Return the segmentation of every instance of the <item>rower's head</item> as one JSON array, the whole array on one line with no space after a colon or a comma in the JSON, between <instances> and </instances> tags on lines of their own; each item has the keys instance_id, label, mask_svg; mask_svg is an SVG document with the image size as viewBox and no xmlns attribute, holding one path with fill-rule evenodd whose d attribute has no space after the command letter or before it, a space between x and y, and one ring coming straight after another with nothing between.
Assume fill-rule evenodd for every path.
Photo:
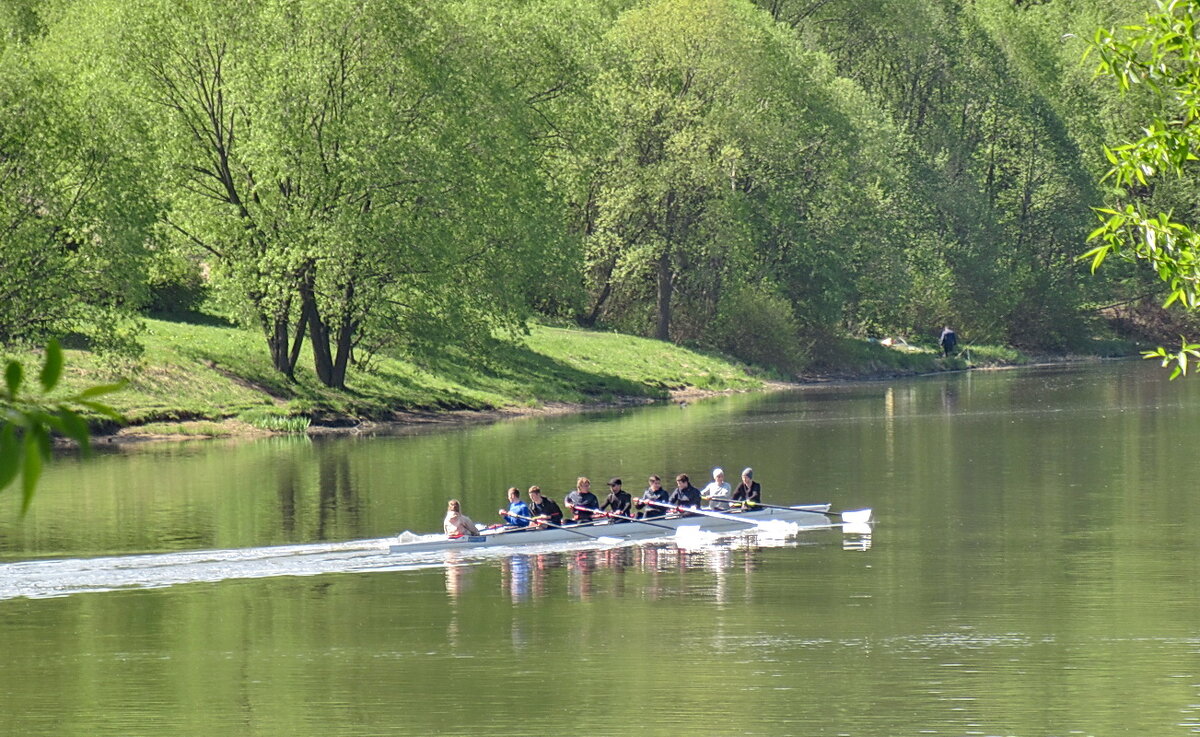
<instances>
[{"instance_id":1,"label":"rower's head","mask_svg":"<svg viewBox=\"0 0 1200 737\"><path fill-rule=\"evenodd\" d=\"M747 466L741 473L742 480L748 485L752 481L753 475L753 469Z\"/></svg>"},{"instance_id":2,"label":"rower's head","mask_svg":"<svg viewBox=\"0 0 1200 737\"><path fill-rule=\"evenodd\" d=\"M609 480L608 485L610 488L616 491L621 491L622 482L620 478L614 477Z\"/></svg>"},{"instance_id":3,"label":"rower's head","mask_svg":"<svg viewBox=\"0 0 1200 737\"><path fill-rule=\"evenodd\" d=\"M539 486L535 485L528 488L528 494L531 500L535 502L539 501L542 497L541 491Z\"/></svg>"},{"instance_id":4,"label":"rower's head","mask_svg":"<svg viewBox=\"0 0 1200 737\"><path fill-rule=\"evenodd\" d=\"M712 473L714 481L721 483L724 481L725 475L723 469L718 467L713 469Z\"/></svg>"},{"instance_id":5,"label":"rower's head","mask_svg":"<svg viewBox=\"0 0 1200 737\"><path fill-rule=\"evenodd\" d=\"M520 500L520 490L516 487L511 487L508 491L508 496L509 500L514 502Z\"/></svg>"},{"instance_id":6,"label":"rower's head","mask_svg":"<svg viewBox=\"0 0 1200 737\"><path fill-rule=\"evenodd\" d=\"M687 474L680 473L682 474L677 475L676 480L677 487L681 488L685 488L690 484L690 480Z\"/></svg>"},{"instance_id":7,"label":"rower's head","mask_svg":"<svg viewBox=\"0 0 1200 737\"><path fill-rule=\"evenodd\" d=\"M650 487L654 489L658 489L661 488L661 478L656 474L649 476L648 482Z\"/></svg>"},{"instance_id":8,"label":"rower's head","mask_svg":"<svg viewBox=\"0 0 1200 737\"><path fill-rule=\"evenodd\" d=\"M578 477L577 480L576 489L581 492L586 492L590 487L590 480L586 477Z\"/></svg>"},{"instance_id":9,"label":"rower's head","mask_svg":"<svg viewBox=\"0 0 1200 737\"><path fill-rule=\"evenodd\" d=\"M457 512L461 512L461 506L459 500L455 499L451 499L448 503L448 511Z\"/></svg>"}]
</instances>

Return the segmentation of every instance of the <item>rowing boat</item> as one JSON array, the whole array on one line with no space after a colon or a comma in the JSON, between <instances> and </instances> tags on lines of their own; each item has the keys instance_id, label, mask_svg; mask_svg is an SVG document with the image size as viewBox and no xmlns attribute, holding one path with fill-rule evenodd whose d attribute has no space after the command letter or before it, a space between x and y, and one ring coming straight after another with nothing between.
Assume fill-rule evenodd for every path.
<instances>
[{"instance_id":1,"label":"rowing boat","mask_svg":"<svg viewBox=\"0 0 1200 737\"><path fill-rule=\"evenodd\" d=\"M616 544L623 541L669 536L685 526L713 532L733 532L776 524L790 524L802 528L824 528L840 524L832 521L835 516L850 521L845 515L855 514L858 521L865 522L870 518L870 510L860 510L854 513L829 513L830 503L787 507L758 508L741 512L701 510L694 514L670 515L639 521L606 521L532 530L527 528L500 528L484 530L482 534L450 538L440 535L416 535L407 531L399 535L397 544L390 545L391 553L408 553L571 542L587 542L586 538L605 544Z\"/></svg>"}]
</instances>

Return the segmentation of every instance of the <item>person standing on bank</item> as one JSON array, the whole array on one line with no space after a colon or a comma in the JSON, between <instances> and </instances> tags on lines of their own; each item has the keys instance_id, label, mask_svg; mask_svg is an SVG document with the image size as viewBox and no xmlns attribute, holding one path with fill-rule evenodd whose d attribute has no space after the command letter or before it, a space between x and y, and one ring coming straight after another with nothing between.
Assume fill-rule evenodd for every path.
<instances>
[{"instance_id":1,"label":"person standing on bank","mask_svg":"<svg viewBox=\"0 0 1200 737\"><path fill-rule=\"evenodd\" d=\"M753 481L753 468L747 467L741 473L741 482L733 493L732 500L742 502L742 506L747 509L751 509L761 502L761 485L757 482Z\"/></svg>"},{"instance_id":2,"label":"person standing on bank","mask_svg":"<svg viewBox=\"0 0 1200 737\"><path fill-rule=\"evenodd\" d=\"M676 478L676 488L671 494L667 502L679 508L700 508L702 503L700 490L692 485L689 478L686 474L679 474Z\"/></svg>"},{"instance_id":3,"label":"person standing on bank","mask_svg":"<svg viewBox=\"0 0 1200 737\"><path fill-rule=\"evenodd\" d=\"M535 485L527 491L531 502L530 512L536 523L548 523L552 525L561 526L563 518L563 514L559 506L554 500L542 495L540 487Z\"/></svg>"},{"instance_id":4,"label":"person standing on bank","mask_svg":"<svg viewBox=\"0 0 1200 737\"><path fill-rule=\"evenodd\" d=\"M444 532L451 537L458 537L466 535L480 535L479 531L471 519L461 512L460 500L452 499L448 503L448 510L444 520Z\"/></svg>"},{"instance_id":5,"label":"person standing on bank","mask_svg":"<svg viewBox=\"0 0 1200 737\"><path fill-rule=\"evenodd\" d=\"M634 502L640 511L639 517L646 519L663 516L666 512L664 508L644 503L648 501L667 504L670 498L670 493L662 487L661 478L656 474L649 476L648 487L643 493L640 499Z\"/></svg>"},{"instance_id":6,"label":"person standing on bank","mask_svg":"<svg viewBox=\"0 0 1200 737\"><path fill-rule=\"evenodd\" d=\"M952 351L956 348L957 342L957 337L955 332L949 326L944 327L938 342L943 351L944 357L948 357Z\"/></svg>"},{"instance_id":7,"label":"person standing on bank","mask_svg":"<svg viewBox=\"0 0 1200 737\"><path fill-rule=\"evenodd\" d=\"M572 512L572 521L576 523L592 522L593 512L582 511L578 508L596 509L599 504L597 497L590 490L590 480L586 477L578 477L576 488L565 497L564 502Z\"/></svg>"},{"instance_id":8,"label":"person standing on bank","mask_svg":"<svg viewBox=\"0 0 1200 737\"><path fill-rule=\"evenodd\" d=\"M509 506L507 510L503 509L499 510L499 514L503 517L507 527L522 528L529 525L531 514L528 505L520 499L520 490L515 487L511 487L508 491Z\"/></svg>"},{"instance_id":9,"label":"person standing on bank","mask_svg":"<svg viewBox=\"0 0 1200 737\"><path fill-rule=\"evenodd\" d=\"M722 468L719 467L712 470L713 481L708 484L701 492L701 496L710 500L710 507L714 510L726 510L730 507L726 500L731 496L732 491L729 483L725 481L725 476Z\"/></svg>"},{"instance_id":10,"label":"person standing on bank","mask_svg":"<svg viewBox=\"0 0 1200 737\"><path fill-rule=\"evenodd\" d=\"M606 510L627 517L631 516L632 499L630 494L622 489L622 482L620 478L613 477L608 483L610 492L604 503L599 509ZM613 522L623 522L628 520L613 518Z\"/></svg>"}]
</instances>

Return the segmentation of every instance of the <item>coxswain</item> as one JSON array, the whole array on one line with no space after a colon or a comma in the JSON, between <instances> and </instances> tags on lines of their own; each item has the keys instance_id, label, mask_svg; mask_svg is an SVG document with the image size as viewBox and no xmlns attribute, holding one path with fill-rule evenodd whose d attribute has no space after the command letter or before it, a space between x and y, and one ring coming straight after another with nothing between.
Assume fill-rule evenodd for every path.
<instances>
[{"instance_id":1,"label":"coxswain","mask_svg":"<svg viewBox=\"0 0 1200 737\"><path fill-rule=\"evenodd\" d=\"M713 481L708 484L701 492L702 498L710 500L710 505L713 510L725 510L729 508L729 504L726 500L731 496L732 492L730 484L725 481L725 476L722 468L718 467L713 469L712 473Z\"/></svg>"},{"instance_id":2,"label":"coxswain","mask_svg":"<svg viewBox=\"0 0 1200 737\"><path fill-rule=\"evenodd\" d=\"M554 500L541 494L540 486L530 486L528 492L530 503L530 512L535 522L546 523L557 526L562 525L563 514L559 506Z\"/></svg>"},{"instance_id":3,"label":"coxswain","mask_svg":"<svg viewBox=\"0 0 1200 737\"><path fill-rule=\"evenodd\" d=\"M662 487L661 477L656 474L651 474L648 480L648 486L640 498L634 502L637 508L641 510L639 516L643 518L653 518L662 516L666 513L664 509L645 502L655 502L659 504L667 504L671 494Z\"/></svg>"},{"instance_id":4,"label":"coxswain","mask_svg":"<svg viewBox=\"0 0 1200 737\"><path fill-rule=\"evenodd\" d=\"M474 522L461 512L461 506L459 500L453 499L448 501L448 510L444 520L444 530L447 535L453 538L468 535L480 535L479 531Z\"/></svg>"},{"instance_id":5,"label":"coxswain","mask_svg":"<svg viewBox=\"0 0 1200 737\"><path fill-rule=\"evenodd\" d=\"M565 497L564 502L573 512L572 519L574 523L592 522L593 512L584 510L595 510L598 506L599 502L596 496L590 492L590 480L586 477L578 477L576 488Z\"/></svg>"},{"instance_id":6,"label":"coxswain","mask_svg":"<svg viewBox=\"0 0 1200 737\"><path fill-rule=\"evenodd\" d=\"M702 503L700 490L692 485L688 476L681 473L676 478L676 488L671 494L668 500L668 503L678 508L700 508Z\"/></svg>"},{"instance_id":7,"label":"coxswain","mask_svg":"<svg viewBox=\"0 0 1200 737\"><path fill-rule=\"evenodd\" d=\"M630 494L622 489L622 482L620 478L613 477L608 483L610 492L600 509L610 511L623 517L629 517L632 510L632 498ZM613 517L613 522L622 522L629 520Z\"/></svg>"},{"instance_id":8,"label":"coxswain","mask_svg":"<svg viewBox=\"0 0 1200 737\"><path fill-rule=\"evenodd\" d=\"M508 491L509 506L508 509L500 509L499 513L504 519L506 527L521 528L529 525L531 516L529 507L520 497L520 490L515 487L511 487Z\"/></svg>"},{"instance_id":9,"label":"coxswain","mask_svg":"<svg viewBox=\"0 0 1200 737\"><path fill-rule=\"evenodd\" d=\"M747 509L751 509L761 502L761 485L757 482L753 481L753 468L747 467L741 473L741 482L734 491L732 499L741 502L743 507Z\"/></svg>"}]
</instances>

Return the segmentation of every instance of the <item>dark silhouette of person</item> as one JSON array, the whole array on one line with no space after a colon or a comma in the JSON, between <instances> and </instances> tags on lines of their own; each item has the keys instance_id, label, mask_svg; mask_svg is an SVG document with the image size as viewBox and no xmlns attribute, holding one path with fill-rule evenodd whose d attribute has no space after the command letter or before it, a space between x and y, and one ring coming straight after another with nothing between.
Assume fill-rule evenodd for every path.
<instances>
[{"instance_id":1,"label":"dark silhouette of person","mask_svg":"<svg viewBox=\"0 0 1200 737\"><path fill-rule=\"evenodd\" d=\"M955 348L958 341L956 333L948 326L944 327L938 342L942 349L944 357L948 357Z\"/></svg>"}]
</instances>

